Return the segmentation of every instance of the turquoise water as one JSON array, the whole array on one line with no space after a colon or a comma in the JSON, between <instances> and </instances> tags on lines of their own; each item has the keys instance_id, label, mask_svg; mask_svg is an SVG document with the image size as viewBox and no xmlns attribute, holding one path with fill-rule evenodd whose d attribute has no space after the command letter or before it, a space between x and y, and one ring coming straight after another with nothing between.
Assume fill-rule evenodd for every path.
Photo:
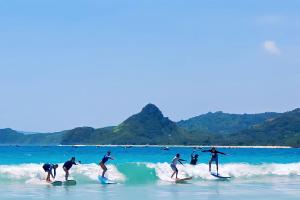
<instances>
[{"instance_id":1,"label":"turquoise water","mask_svg":"<svg viewBox=\"0 0 300 200\"><path fill-rule=\"evenodd\" d=\"M220 174L229 175L232 179L224 181L212 177L208 171L209 154L198 151L200 157L198 166L183 165L179 167L179 177L193 176L193 180L185 184L176 184L170 179L171 171L169 163L176 153L180 153L183 159L189 160L192 148L171 148L167 152L158 147L134 147L130 148L116 147L97 147L93 146L71 147L64 146L42 147L30 147L0 146L0 189L1 199L60 199L71 198L76 200L87 197L95 199L158 199L162 198L167 199L181 198L196 199L231 199L237 197L241 199L299 199L300 195L299 189L300 185L300 149L231 149L227 148L218 150L230 154L226 156L220 156ZM71 177L77 180L78 185L71 187L53 187L45 183L45 174L41 167L44 162L60 163L57 174L57 180L63 180L64 175L60 165L73 156L83 163L71 168ZM97 176L101 171L97 164L107 150L111 150L115 160L109 162L107 176L120 184L112 185L101 185L97 180Z\"/></svg>"}]
</instances>

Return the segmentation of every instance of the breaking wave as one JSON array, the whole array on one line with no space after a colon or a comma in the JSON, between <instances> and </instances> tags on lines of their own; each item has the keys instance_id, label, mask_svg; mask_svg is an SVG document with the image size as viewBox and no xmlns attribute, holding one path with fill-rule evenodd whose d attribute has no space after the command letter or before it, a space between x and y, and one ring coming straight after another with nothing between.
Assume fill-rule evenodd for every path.
<instances>
[{"instance_id":1,"label":"breaking wave","mask_svg":"<svg viewBox=\"0 0 300 200\"><path fill-rule=\"evenodd\" d=\"M125 163L127 164L112 165L108 165L107 175L109 179L119 183L130 184L141 184L154 183L158 181L163 181L168 182L173 180L169 177L172 173L169 163ZM230 163L226 164L219 165L219 172L223 175L230 176L235 179L243 179L268 176L296 176L300 175L300 163L278 164L279 163L267 164L261 164L257 165L242 163ZM38 184L45 184L46 173L42 170L42 164L21 164L19 165L0 165L0 184L13 183ZM79 184L94 184L98 183L97 176L102 173L102 171L97 164L82 164L73 167L70 171L70 178L76 179ZM209 174L207 164L201 164L193 166L187 164L183 166L178 165L179 173L179 177L186 177L193 176L193 181L210 180L217 179ZM61 163L57 171L57 176L56 180L64 180L64 174ZM213 164L212 168L214 171L215 167Z\"/></svg>"}]
</instances>

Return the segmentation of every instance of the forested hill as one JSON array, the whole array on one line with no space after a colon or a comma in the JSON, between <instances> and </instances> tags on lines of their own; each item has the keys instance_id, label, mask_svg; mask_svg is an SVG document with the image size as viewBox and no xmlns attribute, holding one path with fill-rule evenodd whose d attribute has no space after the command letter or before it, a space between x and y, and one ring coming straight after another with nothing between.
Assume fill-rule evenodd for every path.
<instances>
[{"instance_id":1,"label":"forested hill","mask_svg":"<svg viewBox=\"0 0 300 200\"><path fill-rule=\"evenodd\" d=\"M259 124L263 123L268 120L270 120L280 115L279 113L271 112L262 113L256 114L230 114L221 112L217 112L213 113L209 112L209 113L201 115L185 120L180 121L177 123L179 127L186 129L188 131L200 131L213 133L228 134L235 133L245 129L247 129Z\"/></svg>"},{"instance_id":2,"label":"forested hill","mask_svg":"<svg viewBox=\"0 0 300 200\"><path fill-rule=\"evenodd\" d=\"M230 141L226 142L229 144L240 145L249 145L247 144L256 145L280 145L289 146L300 147L300 108L299 108L292 111L284 113L277 117L271 120L268 120L261 124L259 124L253 127L239 132L234 134L230 135Z\"/></svg>"},{"instance_id":3,"label":"forested hill","mask_svg":"<svg viewBox=\"0 0 300 200\"><path fill-rule=\"evenodd\" d=\"M176 123L165 117L158 107L153 104L148 104L138 113L133 115L117 126L96 129L91 127L81 127L54 133L25 134L11 129L0 129L0 145L51 145L66 144L70 145L79 144L127 144L132 145L136 144L181 145L271 145L300 146L300 109L296 109L292 111L280 114L280 113L245 114L241 115L235 114L228 114L220 112L214 113L210 113Z\"/></svg>"}]
</instances>

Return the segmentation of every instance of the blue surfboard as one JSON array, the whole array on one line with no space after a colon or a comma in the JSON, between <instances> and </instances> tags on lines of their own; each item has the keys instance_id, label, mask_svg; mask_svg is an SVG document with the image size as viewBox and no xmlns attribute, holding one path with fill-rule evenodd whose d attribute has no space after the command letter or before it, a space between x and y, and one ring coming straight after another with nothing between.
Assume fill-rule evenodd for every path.
<instances>
[{"instance_id":1,"label":"blue surfboard","mask_svg":"<svg viewBox=\"0 0 300 200\"><path fill-rule=\"evenodd\" d=\"M115 184L117 183L113 181L108 179L109 178L103 177L100 175L99 174L98 179L101 184Z\"/></svg>"},{"instance_id":2,"label":"blue surfboard","mask_svg":"<svg viewBox=\"0 0 300 200\"><path fill-rule=\"evenodd\" d=\"M213 172L211 172L211 175L217 178L226 179L232 178L229 176L223 176L217 173Z\"/></svg>"}]
</instances>

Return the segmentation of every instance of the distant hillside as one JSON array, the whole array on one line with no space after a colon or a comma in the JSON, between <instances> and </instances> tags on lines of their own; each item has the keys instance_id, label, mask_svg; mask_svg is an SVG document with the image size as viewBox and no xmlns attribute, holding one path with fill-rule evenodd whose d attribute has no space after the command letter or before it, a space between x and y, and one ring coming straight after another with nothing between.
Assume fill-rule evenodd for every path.
<instances>
[{"instance_id":1,"label":"distant hillside","mask_svg":"<svg viewBox=\"0 0 300 200\"><path fill-rule=\"evenodd\" d=\"M40 145L54 145L59 144L64 133L64 132L51 133L47 133L41 134L42 133L37 134L33 134L27 135L23 133L7 128L5 129L0 129L0 144L14 145L17 144L35 145L39 144Z\"/></svg>"},{"instance_id":2,"label":"distant hillside","mask_svg":"<svg viewBox=\"0 0 300 200\"><path fill-rule=\"evenodd\" d=\"M225 143L229 144L240 145L284 145L289 146L300 147L300 108L299 108L292 111L284 113L272 120L269 120L263 123L235 134L230 135L229 140Z\"/></svg>"},{"instance_id":3,"label":"distant hillside","mask_svg":"<svg viewBox=\"0 0 300 200\"><path fill-rule=\"evenodd\" d=\"M74 129L66 131L63 136L61 142L60 140L60 144L66 145L83 144L91 144L89 145L98 144L111 144L112 133L113 127L108 127L104 128L96 129L89 127L79 127Z\"/></svg>"},{"instance_id":4,"label":"distant hillside","mask_svg":"<svg viewBox=\"0 0 300 200\"><path fill-rule=\"evenodd\" d=\"M18 144L23 142L25 138L25 135L9 128L5 128L7 129L0 129L0 144Z\"/></svg>"},{"instance_id":5,"label":"distant hillside","mask_svg":"<svg viewBox=\"0 0 300 200\"><path fill-rule=\"evenodd\" d=\"M276 113L248 114L241 115L235 114L228 114L220 112L214 113L210 113L176 123L165 117L163 115L159 108L152 104L148 104L138 113L133 115L117 126L95 129L91 127L80 127L69 130L54 133L32 134L26 134L10 129L0 129L0 145L54 145L63 144L67 145L82 144L128 144L132 145L136 144L187 145L269 145L300 146L300 109L296 109L292 111L280 114Z\"/></svg>"},{"instance_id":6,"label":"distant hillside","mask_svg":"<svg viewBox=\"0 0 300 200\"><path fill-rule=\"evenodd\" d=\"M217 112L213 113L209 112L209 113L201 115L191 118L187 120L183 120L177 123L179 127L186 129L188 131L199 131L212 133L227 134L239 132L239 131L250 128L258 124L260 124L266 121L274 118L280 115L279 113L270 112L266 113L254 114L230 114L221 112Z\"/></svg>"}]
</instances>

